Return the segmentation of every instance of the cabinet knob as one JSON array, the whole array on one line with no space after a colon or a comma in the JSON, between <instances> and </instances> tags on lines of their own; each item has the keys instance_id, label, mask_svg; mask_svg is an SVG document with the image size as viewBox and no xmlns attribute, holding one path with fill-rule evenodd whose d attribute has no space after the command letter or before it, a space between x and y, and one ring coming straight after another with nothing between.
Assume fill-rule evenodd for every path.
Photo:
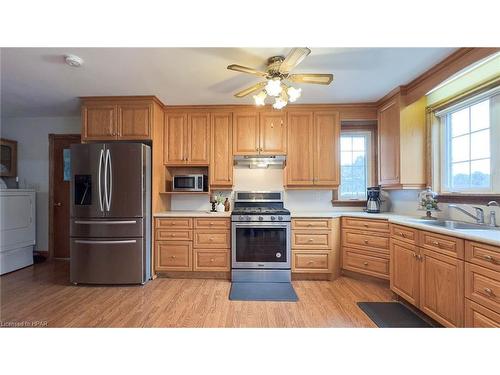
<instances>
[{"instance_id":1,"label":"cabinet knob","mask_svg":"<svg viewBox=\"0 0 500 375\"><path fill-rule=\"evenodd\" d=\"M307 240L310 242L313 242L313 238L311 238Z\"/></svg>"},{"instance_id":2,"label":"cabinet knob","mask_svg":"<svg viewBox=\"0 0 500 375\"><path fill-rule=\"evenodd\" d=\"M368 227L369 225L365 223L364 226L364 227Z\"/></svg>"},{"instance_id":3,"label":"cabinet knob","mask_svg":"<svg viewBox=\"0 0 500 375\"><path fill-rule=\"evenodd\" d=\"M215 260L216 259L212 258L211 257L210 262L214 262Z\"/></svg>"},{"instance_id":4,"label":"cabinet knob","mask_svg":"<svg viewBox=\"0 0 500 375\"><path fill-rule=\"evenodd\" d=\"M366 244L370 243L369 242L369 241L365 239L364 242Z\"/></svg>"},{"instance_id":5,"label":"cabinet knob","mask_svg":"<svg viewBox=\"0 0 500 375\"><path fill-rule=\"evenodd\" d=\"M212 237L210 237L209 240L212 241L215 239Z\"/></svg>"},{"instance_id":6,"label":"cabinet knob","mask_svg":"<svg viewBox=\"0 0 500 375\"><path fill-rule=\"evenodd\" d=\"M54 203L54 206L57 207L61 207L62 205L62 203L61 202L58 202Z\"/></svg>"},{"instance_id":7,"label":"cabinet knob","mask_svg":"<svg viewBox=\"0 0 500 375\"><path fill-rule=\"evenodd\" d=\"M363 263L365 267L366 266L368 265L368 262L365 262Z\"/></svg>"},{"instance_id":8,"label":"cabinet knob","mask_svg":"<svg viewBox=\"0 0 500 375\"><path fill-rule=\"evenodd\" d=\"M209 225L214 225L214 223L212 222L210 222Z\"/></svg>"},{"instance_id":9,"label":"cabinet knob","mask_svg":"<svg viewBox=\"0 0 500 375\"><path fill-rule=\"evenodd\" d=\"M308 264L312 264L315 262L313 260L309 260L308 263Z\"/></svg>"},{"instance_id":10,"label":"cabinet knob","mask_svg":"<svg viewBox=\"0 0 500 375\"><path fill-rule=\"evenodd\" d=\"M489 288L484 288L484 292L490 296L494 296L494 295L493 291Z\"/></svg>"},{"instance_id":11,"label":"cabinet knob","mask_svg":"<svg viewBox=\"0 0 500 375\"><path fill-rule=\"evenodd\" d=\"M174 259L177 257L174 255L172 255L171 258Z\"/></svg>"},{"instance_id":12,"label":"cabinet knob","mask_svg":"<svg viewBox=\"0 0 500 375\"><path fill-rule=\"evenodd\" d=\"M171 237L175 237L175 233L174 235L172 232Z\"/></svg>"},{"instance_id":13,"label":"cabinet knob","mask_svg":"<svg viewBox=\"0 0 500 375\"><path fill-rule=\"evenodd\" d=\"M489 255L485 255L483 256L484 260L488 261L492 263L496 264L499 262L496 259Z\"/></svg>"},{"instance_id":14,"label":"cabinet knob","mask_svg":"<svg viewBox=\"0 0 500 375\"><path fill-rule=\"evenodd\" d=\"M399 234L401 237L405 237L405 234L403 232L399 232Z\"/></svg>"},{"instance_id":15,"label":"cabinet knob","mask_svg":"<svg viewBox=\"0 0 500 375\"><path fill-rule=\"evenodd\" d=\"M432 244L439 247L440 243L436 241L433 241Z\"/></svg>"}]
</instances>

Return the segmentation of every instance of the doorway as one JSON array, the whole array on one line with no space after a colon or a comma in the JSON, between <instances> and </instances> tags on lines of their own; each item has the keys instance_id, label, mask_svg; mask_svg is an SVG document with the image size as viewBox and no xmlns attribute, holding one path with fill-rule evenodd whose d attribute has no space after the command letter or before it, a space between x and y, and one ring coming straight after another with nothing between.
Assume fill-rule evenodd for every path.
<instances>
[{"instance_id":1,"label":"doorway","mask_svg":"<svg viewBox=\"0 0 500 375\"><path fill-rule=\"evenodd\" d=\"M70 243L69 239L70 227L70 194L71 164L70 145L81 142L80 135L70 134L49 134L49 257L62 258L70 258Z\"/></svg>"}]
</instances>

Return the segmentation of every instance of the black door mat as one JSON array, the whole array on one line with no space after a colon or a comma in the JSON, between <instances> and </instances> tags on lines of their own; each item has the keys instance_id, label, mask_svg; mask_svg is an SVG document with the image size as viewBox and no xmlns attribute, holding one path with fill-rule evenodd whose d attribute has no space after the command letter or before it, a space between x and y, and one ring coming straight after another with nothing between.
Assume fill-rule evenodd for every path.
<instances>
[{"instance_id":1,"label":"black door mat","mask_svg":"<svg viewBox=\"0 0 500 375\"><path fill-rule=\"evenodd\" d=\"M229 297L230 300L248 301L285 301L296 302L298 299L297 295L293 288L292 284L284 282L278 283L256 282L258 283L248 282L232 282Z\"/></svg>"},{"instance_id":2,"label":"black door mat","mask_svg":"<svg viewBox=\"0 0 500 375\"><path fill-rule=\"evenodd\" d=\"M357 304L360 308L378 327L385 328L430 328L434 327L401 303L397 302L358 302Z\"/></svg>"}]
</instances>

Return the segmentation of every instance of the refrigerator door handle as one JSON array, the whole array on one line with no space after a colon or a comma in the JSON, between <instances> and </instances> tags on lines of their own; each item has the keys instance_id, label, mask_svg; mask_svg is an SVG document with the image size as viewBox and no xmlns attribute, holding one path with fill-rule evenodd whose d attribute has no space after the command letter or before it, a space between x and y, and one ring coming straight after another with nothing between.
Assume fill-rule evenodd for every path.
<instances>
[{"instance_id":1,"label":"refrigerator door handle","mask_svg":"<svg viewBox=\"0 0 500 375\"><path fill-rule=\"evenodd\" d=\"M111 244L120 244L135 243L138 241L134 239L130 239L132 240L77 240L73 241L76 243L83 244L106 244L104 245Z\"/></svg>"},{"instance_id":2,"label":"refrigerator door handle","mask_svg":"<svg viewBox=\"0 0 500 375\"><path fill-rule=\"evenodd\" d=\"M105 210L109 212L108 192L108 164L109 150L106 149L105 157L104 162L104 202Z\"/></svg>"},{"instance_id":3,"label":"refrigerator door handle","mask_svg":"<svg viewBox=\"0 0 500 375\"><path fill-rule=\"evenodd\" d=\"M101 177L102 173L102 165L103 161L104 151L102 148L100 151L99 163L98 170L98 188L99 204L101 212L104 211L103 207L102 194Z\"/></svg>"},{"instance_id":4,"label":"refrigerator door handle","mask_svg":"<svg viewBox=\"0 0 500 375\"><path fill-rule=\"evenodd\" d=\"M112 160L110 151L111 150L107 149L107 158L109 166L108 173L109 179L108 198L107 207L107 211L110 211L110 207L112 202L112 193L113 175Z\"/></svg>"},{"instance_id":5,"label":"refrigerator door handle","mask_svg":"<svg viewBox=\"0 0 500 375\"><path fill-rule=\"evenodd\" d=\"M126 220L106 221L100 221L82 220L77 220L73 222L76 224L87 224L92 225L96 224L100 225L127 224L136 224L138 220Z\"/></svg>"}]
</instances>

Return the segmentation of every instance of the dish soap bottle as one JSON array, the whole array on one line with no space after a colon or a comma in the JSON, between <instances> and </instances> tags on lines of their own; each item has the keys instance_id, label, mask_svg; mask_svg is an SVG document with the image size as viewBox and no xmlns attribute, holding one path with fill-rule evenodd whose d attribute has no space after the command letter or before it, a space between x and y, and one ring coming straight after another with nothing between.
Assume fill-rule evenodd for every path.
<instances>
[{"instance_id":1,"label":"dish soap bottle","mask_svg":"<svg viewBox=\"0 0 500 375\"><path fill-rule=\"evenodd\" d=\"M225 210L226 212L230 211L230 203L227 197L226 198L224 204Z\"/></svg>"}]
</instances>

